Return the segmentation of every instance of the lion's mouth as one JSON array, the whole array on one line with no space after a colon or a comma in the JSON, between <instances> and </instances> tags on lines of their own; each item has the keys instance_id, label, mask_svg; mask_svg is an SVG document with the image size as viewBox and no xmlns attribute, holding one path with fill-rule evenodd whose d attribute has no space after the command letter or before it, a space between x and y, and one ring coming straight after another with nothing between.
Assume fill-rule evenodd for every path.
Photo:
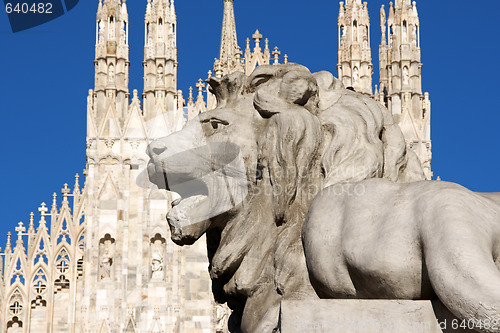
<instances>
[{"instance_id":1,"label":"lion's mouth","mask_svg":"<svg viewBox=\"0 0 500 333\"><path fill-rule=\"evenodd\" d=\"M194 225L209 218L209 189L206 183L199 179L192 179L182 182L171 182L167 189L172 192L173 200L171 204L172 207L167 214L167 218L171 231L172 239L183 243L184 244L189 244L195 241L192 234L196 228L193 228Z\"/></svg>"},{"instance_id":2,"label":"lion's mouth","mask_svg":"<svg viewBox=\"0 0 500 333\"><path fill-rule=\"evenodd\" d=\"M245 165L240 153L240 147L230 142L213 142L206 145L181 152L173 154L167 151L161 154L151 153L151 159L148 166L149 179L159 187L175 193L171 208L167 216L171 231L172 239L182 245L191 243L201 236L210 226L210 219L214 217L229 211L242 202L247 193L247 181Z\"/></svg>"},{"instance_id":3,"label":"lion's mouth","mask_svg":"<svg viewBox=\"0 0 500 333\"><path fill-rule=\"evenodd\" d=\"M186 198L179 197L172 202L172 206L167 215L167 219L171 233L171 238L177 245L189 245L195 242L201 235L203 231L199 226L202 222L206 220L206 216L200 210L207 205L204 203L208 200L208 196L204 195L194 195Z\"/></svg>"}]
</instances>

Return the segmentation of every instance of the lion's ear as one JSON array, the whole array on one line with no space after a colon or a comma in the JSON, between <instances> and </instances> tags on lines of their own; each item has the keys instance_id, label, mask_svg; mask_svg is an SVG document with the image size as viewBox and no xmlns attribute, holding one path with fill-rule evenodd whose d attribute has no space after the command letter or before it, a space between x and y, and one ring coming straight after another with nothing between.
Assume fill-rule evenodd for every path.
<instances>
[{"instance_id":1,"label":"lion's ear","mask_svg":"<svg viewBox=\"0 0 500 333\"><path fill-rule=\"evenodd\" d=\"M257 90L254 96L254 107L259 113L263 118L269 118L276 114L287 110L291 108L291 105L286 103L283 99L279 98L278 95L279 85L275 85L271 84L261 88Z\"/></svg>"},{"instance_id":2,"label":"lion's ear","mask_svg":"<svg viewBox=\"0 0 500 333\"><path fill-rule=\"evenodd\" d=\"M258 75L253 78L248 87L248 92L252 92L255 91L256 87L257 87L267 82L273 78L273 76L272 75L262 74L260 75Z\"/></svg>"},{"instance_id":3,"label":"lion's ear","mask_svg":"<svg viewBox=\"0 0 500 333\"><path fill-rule=\"evenodd\" d=\"M316 80L320 89L320 90L327 91L344 89L344 86L341 80L337 79L334 75L327 71L321 71L313 73L313 76Z\"/></svg>"},{"instance_id":4,"label":"lion's ear","mask_svg":"<svg viewBox=\"0 0 500 333\"><path fill-rule=\"evenodd\" d=\"M280 66L268 65L264 65L262 66L258 66L247 79L246 88L246 93L251 93L255 92L258 87L261 86L269 81L274 78L281 68Z\"/></svg>"},{"instance_id":5,"label":"lion's ear","mask_svg":"<svg viewBox=\"0 0 500 333\"><path fill-rule=\"evenodd\" d=\"M209 84L209 91L216 96L217 102L218 107L223 107L229 102L236 99L242 92L243 88L246 78L245 74L240 72L236 72L229 75L219 78L211 77L204 81Z\"/></svg>"}]
</instances>

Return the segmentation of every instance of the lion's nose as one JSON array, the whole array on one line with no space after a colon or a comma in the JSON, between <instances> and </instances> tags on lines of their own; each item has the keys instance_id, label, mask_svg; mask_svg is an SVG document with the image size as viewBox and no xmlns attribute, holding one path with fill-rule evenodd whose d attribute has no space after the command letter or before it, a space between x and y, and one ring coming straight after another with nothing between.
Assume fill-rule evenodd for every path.
<instances>
[{"instance_id":1,"label":"lion's nose","mask_svg":"<svg viewBox=\"0 0 500 333\"><path fill-rule=\"evenodd\" d=\"M154 154L159 155L163 153L166 149L166 147L153 147L152 150Z\"/></svg>"},{"instance_id":2,"label":"lion's nose","mask_svg":"<svg viewBox=\"0 0 500 333\"><path fill-rule=\"evenodd\" d=\"M163 153L167 148L164 143L160 142L153 142L149 145L148 150L148 155L151 157L155 155L159 155Z\"/></svg>"}]
</instances>

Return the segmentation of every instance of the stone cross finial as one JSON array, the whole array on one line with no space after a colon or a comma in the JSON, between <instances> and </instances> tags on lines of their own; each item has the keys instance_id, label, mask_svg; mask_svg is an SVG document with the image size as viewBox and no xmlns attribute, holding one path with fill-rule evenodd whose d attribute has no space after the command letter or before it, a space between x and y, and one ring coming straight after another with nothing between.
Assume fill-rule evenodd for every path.
<instances>
[{"instance_id":1,"label":"stone cross finial","mask_svg":"<svg viewBox=\"0 0 500 333\"><path fill-rule=\"evenodd\" d=\"M252 37L256 42L260 42L260 40L261 40L263 36L260 34L259 30L255 30L257 31L252 35Z\"/></svg>"},{"instance_id":2,"label":"stone cross finial","mask_svg":"<svg viewBox=\"0 0 500 333\"><path fill-rule=\"evenodd\" d=\"M19 226L15 228L15 230L18 235L18 239L21 239L22 238L22 234L26 231L26 228L24 227L22 222L19 222L18 225Z\"/></svg>"},{"instance_id":3,"label":"stone cross finial","mask_svg":"<svg viewBox=\"0 0 500 333\"><path fill-rule=\"evenodd\" d=\"M193 103L193 88L191 87L189 87L189 92L188 103Z\"/></svg>"},{"instance_id":4,"label":"stone cross finial","mask_svg":"<svg viewBox=\"0 0 500 333\"><path fill-rule=\"evenodd\" d=\"M210 69L207 74L208 74L208 78L211 78L212 76L212 72Z\"/></svg>"},{"instance_id":5,"label":"stone cross finial","mask_svg":"<svg viewBox=\"0 0 500 333\"><path fill-rule=\"evenodd\" d=\"M11 253L11 232L8 232L7 235L7 240L5 249L5 253Z\"/></svg>"},{"instance_id":6,"label":"stone cross finial","mask_svg":"<svg viewBox=\"0 0 500 333\"><path fill-rule=\"evenodd\" d=\"M57 210L57 195L54 191L53 196L52 210Z\"/></svg>"},{"instance_id":7,"label":"stone cross finial","mask_svg":"<svg viewBox=\"0 0 500 333\"><path fill-rule=\"evenodd\" d=\"M198 81L197 85L196 83L196 88L198 88L198 95L202 95L204 87L205 87L205 82L204 84L201 78Z\"/></svg>"},{"instance_id":8,"label":"stone cross finial","mask_svg":"<svg viewBox=\"0 0 500 333\"><path fill-rule=\"evenodd\" d=\"M47 210L46 205L43 201L41 205L41 207L37 209L39 210L38 211L40 212L41 216L41 221L45 221L45 217L47 212L48 212L48 208Z\"/></svg>"},{"instance_id":9,"label":"stone cross finial","mask_svg":"<svg viewBox=\"0 0 500 333\"><path fill-rule=\"evenodd\" d=\"M252 36L253 40L254 38L255 44L255 48L259 48L260 46L260 41L262 38L263 37L262 34L261 35L257 29L256 31Z\"/></svg>"},{"instance_id":10,"label":"stone cross finial","mask_svg":"<svg viewBox=\"0 0 500 333\"><path fill-rule=\"evenodd\" d=\"M69 201L66 199L68 199L68 195L69 195L71 191L68 187L68 184L66 183L65 182L63 190L62 188L61 191L62 195L63 193L63 201L65 202Z\"/></svg>"},{"instance_id":11,"label":"stone cross finial","mask_svg":"<svg viewBox=\"0 0 500 333\"><path fill-rule=\"evenodd\" d=\"M279 62L279 57L281 54L281 53L278 49L278 47L275 47L273 52L272 53L272 54L274 58L274 64L278 64Z\"/></svg>"},{"instance_id":12,"label":"stone cross finial","mask_svg":"<svg viewBox=\"0 0 500 333\"><path fill-rule=\"evenodd\" d=\"M30 214L30 221L28 231L28 233L33 234L35 233L34 222L34 214L32 211Z\"/></svg>"},{"instance_id":13,"label":"stone cross finial","mask_svg":"<svg viewBox=\"0 0 500 333\"><path fill-rule=\"evenodd\" d=\"M75 176L75 185L74 187L75 191L79 191L79 177L80 177L78 173Z\"/></svg>"}]
</instances>

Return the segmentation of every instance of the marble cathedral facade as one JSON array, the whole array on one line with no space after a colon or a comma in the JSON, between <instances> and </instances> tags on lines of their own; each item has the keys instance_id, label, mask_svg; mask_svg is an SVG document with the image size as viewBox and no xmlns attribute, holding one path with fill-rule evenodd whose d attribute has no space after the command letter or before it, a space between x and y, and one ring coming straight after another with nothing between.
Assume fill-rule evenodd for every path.
<instances>
[{"instance_id":1,"label":"marble cathedral facade","mask_svg":"<svg viewBox=\"0 0 500 333\"><path fill-rule=\"evenodd\" d=\"M372 88L372 79L373 69L370 42L370 20L368 12L367 3L360 0L348 0L340 3L340 7L338 19L338 76L342 81L345 87L351 87L358 92L371 96L388 108L403 131L408 147L413 150L421 160L425 174L428 179L432 179L431 163L430 114L431 105L428 92L422 93L422 70L420 40L420 26L416 3L409 0L395 0L395 3L390 2L387 14L383 4L380 10L381 34L381 42L379 48L379 84Z\"/></svg>"},{"instance_id":2,"label":"marble cathedral facade","mask_svg":"<svg viewBox=\"0 0 500 333\"><path fill-rule=\"evenodd\" d=\"M215 99L201 78L196 85L197 97L193 97L193 88L189 88L187 101L177 86L176 14L173 0L147 0L145 20L144 67L144 85L141 104L137 90L129 91L129 67L128 16L126 0L99 0L96 24L95 67L95 83L87 98L87 161L84 185L77 174L73 186L64 185L59 196L54 193L50 208L43 202L36 215L31 213L28 224L18 223L14 235L8 234L8 241L0 260L0 331L5 332L62 332L75 333L162 332L191 333L226 332L228 308L214 303L207 268L206 250L203 240L188 248L181 248L170 242L165 215L171 199L167 192L159 190L147 181L145 171L147 161L146 146L153 140L182 128L186 120L216 106ZM408 145L414 149L422 160L426 173L430 179L430 103L428 93L422 94L418 13L415 5L406 0L396 0L395 5L390 5L387 20L385 10L381 8L382 38L380 49L380 84L372 90L372 66L369 33L370 26L367 7L358 0L348 0L340 3L338 73L345 86L371 96L389 108L403 129ZM224 13L220 53L208 75L221 76L240 70L248 75L259 65L279 63L281 53L277 47L270 49L269 42L257 30L252 37L254 45L247 38L244 52L238 47L233 0L224 0ZM285 54L283 62L289 61Z\"/></svg>"},{"instance_id":3,"label":"marble cathedral facade","mask_svg":"<svg viewBox=\"0 0 500 333\"><path fill-rule=\"evenodd\" d=\"M216 307L211 295L211 287L207 269L206 249L202 242L189 248L181 248L171 243L165 216L170 200L168 192L159 190L148 182L145 170L148 159L146 148L150 141L182 128L185 122L183 110L177 110L177 73L176 16L173 0L148 0L146 4L144 59L144 85L141 104L137 90L129 91L129 25L126 0L99 0L97 10L95 56L95 83L87 98L87 161L84 186L80 186L79 177L71 188L65 184L60 200L54 193L52 206L47 208L44 203L40 208L37 228L34 213L26 227L21 224L16 228L17 241L10 235L5 251L1 304L1 332L66 332L71 333L138 332L216 332Z\"/></svg>"}]
</instances>

